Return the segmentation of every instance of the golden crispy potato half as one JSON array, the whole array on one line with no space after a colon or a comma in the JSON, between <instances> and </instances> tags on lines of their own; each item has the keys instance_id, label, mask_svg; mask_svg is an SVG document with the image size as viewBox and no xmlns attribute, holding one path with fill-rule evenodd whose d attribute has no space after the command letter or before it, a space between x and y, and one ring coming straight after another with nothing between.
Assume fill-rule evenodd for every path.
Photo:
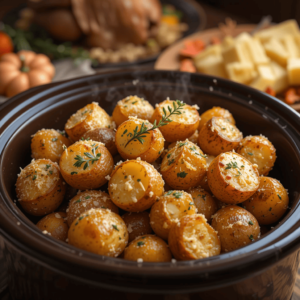
<instances>
[{"instance_id":1,"label":"golden crispy potato half","mask_svg":"<svg viewBox=\"0 0 300 300\"><path fill-rule=\"evenodd\" d=\"M86 190L88 191L81 192L71 199L67 212L67 220L69 227L77 217L81 214L90 209L95 208L101 208L108 209L117 214L119 214L119 210L117 206L112 202L108 194L102 191L94 190Z\"/></svg>"},{"instance_id":2,"label":"golden crispy potato half","mask_svg":"<svg viewBox=\"0 0 300 300\"><path fill-rule=\"evenodd\" d=\"M16 191L18 200L25 211L30 214L36 216L42 216L50 213L56 210L63 201L66 189L65 183L60 173L58 165L47 159L40 159L38 160L34 160L22 170L18 177L16 184Z\"/></svg>"},{"instance_id":3,"label":"golden crispy potato half","mask_svg":"<svg viewBox=\"0 0 300 300\"><path fill-rule=\"evenodd\" d=\"M219 210L213 217L212 226L218 233L221 243L222 252L229 252L238 249L247 245L256 240L260 237L260 228L258 223L255 217L251 213L244 209L238 206L228 206Z\"/></svg>"},{"instance_id":4,"label":"golden crispy potato half","mask_svg":"<svg viewBox=\"0 0 300 300\"><path fill-rule=\"evenodd\" d=\"M176 146L169 151L164 157L161 166L161 173L164 179L168 185L174 189L187 189L193 187L198 186L204 177L206 173L206 163L205 156L198 146L187 140L183 142L177 142Z\"/></svg>"},{"instance_id":5,"label":"golden crispy potato half","mask_svg":"<svg viewBox=\"0 0 300 300\"><path fill-rule=\"evenodd\" d=\"M204 125L204 124L214 117L221 117L228 120L231 124L235 125L236 122L235 121L231 113L227 110L223 108L219 107L214 107L210 109L201 114L200 118L199 128L199 132Z\"/></svg>"},{"instance_id":6,"label":"golden crispy potato half","mask_svg":"<svg viewBox=\"0 0 300 300\"><path fill-rule=\"evenodd\" d=\"M158 197L162 195L164 191L164 183L160 174L156 171L154 167L146 162L139 160L130 160L117 165L111 176L108 187L109 193L112 201L120 208L127 211L134 212L144 211L152 206L156 199Z\"/></svg>"},{"instance_id":7,"label":"golden crispy potato half","mask_svg":"<svg viewBox=\"0 0 300 300\"><path fill-rule=\"evenodd\" d=\"M211 191L208 184L207 177L207 171L205 175L199 184L199 186L205 190L206 191L210 193L211 193ZM206 164L207 170L209 166L214 159L215 157L216 156L206 155L205 160L206 158Z\"/></svg>"},{"instance_id":8,"label":"golden crispy potato half","mask_svg":"<svg viewBox=\"0 0 300 300\"><path fill-rule=\"evenodd\" d=\"M117 127L124 122L129 119L130 116L139 118L140 119L151 121L150 120L154 112L154 109L152 105L147 101L137 96L129 96L119 101L115 107L112 115L113 119L117 126Z\"/></svg>"},{"instance_id":9,"label":"golden crispy potato half","mask_svg":"<svg viewBox=\"0 0 300 300\"><path fill-rule=\"evenodd\" d=\"M180 109L178 114L172 114L169 118L173 122L169 122L166 126L160 127L160 131L161 131L166 141L170 142L181 141L186 139L190 137L194 134L198 127L199 123L199 116L198 112L196 108L186 104ZM170 109L174 110L174 103L178 108L178 101L166 100L156 106L154 113L151 119L151 123L157 122L158 124L160 120L162 120L164 116L168 116L170 113Z\"/></svg>"},{"instance_id":10,"label":"golden crispy potato half","mask_svg":"<svg viewBox=\"0 0 300 300\"><path fill-rule=\"evenodd\" d=\"M73 187L80 190L93 189L99 188L107 182L107 176L111 174L114 164L112 156L105 146L101 143L89 140L89 141L84 140L75 143L66 149L65 150L62 155L59 163L62 175L68 184Z\"/></svg>"},{"instance_id":11,"label":"golden crispy potato half","mask_svg":"<svg viewBox=\"0 0 300 300\"><path fill-rule=\"evenodd\" d=\"M64 150L63 146L65 145L67 148L71 144L68 138L66 137L64 132L57 131L53 129L42 129L32 136L31 145L32 158L37 159L49 159L54 162L58 163L61 155Z\"/></svg>"},{"instance_id":12,"label":"golden crispy potato half","mask_svg":"<svg viewBox=\"0 0 300 300\"><path fill-rule=\"evenodd\" d=\"M195 144L196 145L200 146L198 144L199 136L199 132L200 131L196 130L193 135L188 138L188 140Z\"/></svg>"},{"instance_id":13,"label":"golden crispy potato half","mask_svg":"<svg viewBox=\"0 0 300 300\"><path fill-rule=\"evenodd\" d=\"M81 249L97 254L113 257L116 257L122 253L128 242L128 234L126 226L124 222L120 216L107 209L97 208L99 209L90 209L79 216L72 224L69 230L68 239L69 244Z\"/></svg>"},{"instance_id":14,"label":"golden crispy potato half","mask_svg":"<svg viewBox=\"0 0 300 300\"><path fill-rule=\"evenodd\" d=\"M267 175L272 169L274 165L276 158L276 150L272 143L264 136L248 136L243 139L240 143L236 150L236 152L243 156L247 159L252 163L258 165L258 171L260 175Z\"/></svg>"},{"instance_id":15,"label":"golden crispy potato half","mask_svg":"<svg viewBox=\"0 0 300 300\"><path fill-rule=\"evenodd\" d=\"M166 193L157 200L151 208L150 215L150 224L154 232L160 237L166 240L168 239L169 232L172 224L178 222L181 217L197 213L197 210L190 194L180 191L171 190Z\"/></svg>"},{"instance_id":16,"label":"golden crispy potato half","mask_svg":"<svg viewBox=\"0 0 300 300\"><path fill-rule=\"evenodd\" d=\"M206 123L201 129L199 133L199 145L202 150L207 154L216 156L220 154L225 152L230 151L236 148L243 137L242 133L238 130L236 126L232 124L225 119L220 117L214 117Z\"/></svg>"},{"instance_id":17,"label":"golden crispy potato half","mask_svg":"<svg viewBox=\"0 0 300 300\"><path fill-rule=\"evenodd\" d=\"M172 255L169 249L167 244L160 238L156 236L152 235L144 235L139 237L132 241L129 245L125 250L124 255L124 259L140 262L170 262L172 258Z\"/></svg>"},{"instance_id":18,"label":"golden crispy potato half","mask_svg":"<svg viewBox=\"0 0 300 300\"><path fill-rule=\"evenodd\" d=\"M79 110L74 114L70 117L65 125L65 130L69 136L72 140L77 141L82 137L84 133L90 130L97 128L109 128L113 129L114 127L113 123L110 117L97 103L93 102L93 103L87 105Z\"/></svg>"},{"instance_id":19,"label":"golden crispy potato half","mask_svg":"<svg viewBox=\"0 0 300 300\"><path fill-rule=\"evenodd\" d=\"M42 218L36 225L44 234L48 234L54 238L65 242L68 236L68 232L69 228L66 219L67 214L63 212L54 212Z\"/></svg>"},{"instance_id":20,"label":"golden crispy potato half","mask_svg":"<svg viewBox=\"0 0 300 300\"><path fill-rule=\"evenodd\" d=\"M197 210L198 214L203 214L209 223L211 222L212 217L216 212L218 210L217 201L211 194L200 187L196 187L196 188L189 189L187 192L191 194L194 203Z\"/></svg>"},{"instance_id":21,"label":"golden crispy potato half","mask_svg":"<svg viewBox=\"0 0 300 300\"><path fill-rule=\"evenodd\" d=\"M91 140L103 143L107 149L108 149L112 156L116 156L118 152L115 143L115 132L113 129L109 128L95 128L84 133L81 139L90 140Z\"/></svg>"},{"instance_id":22,"label":"golden crispy potato half","mask_svg":"<svg viewBox=\"0 0 300 300\"><path fill-rule=\"evenodd\" d=\"M137 139L133 139L135 132L143 132L152 128L153 126L150 122L139 119L133 117L129 117L129 120L126 121L119 126L116 133L116 145L119 152L123 159L134 159L138 157L147 162L151 163L155 161L161 154L164 148L164 139L162 134L159 129L152 130L140 135Z\"/></svg>"},{"instance_id":23,"label":"golden crispy potato half","mask_svg":"<svg viewBox=\"0 0 300 300\"><path fill-rule=\"evenodd\" d=\"M275 179L268 177L260 177L259 179L260 183L259 187L255 194L250 198L243 203L244 208L246 209L254 215L260 225L270 225L280 220L280 219L285 213L288 207L289 201L288 193L279 181Z\"/></svg>"},{"instance_id":24,"label":"golden crispy potato half","mask_svg":"<svg viewBox=\"0 0 300 300\"><path fill-rule=\"evenodd\" d=\"M177 224L175 222L171 227L168 240L169 247L174 257L178 260L192 260L204 258L214 256L220 254L221 248L220 241L216 232L207 222L203 214L195 214L193 215L187 215L181 218Z\"/></svg>"},{"instance_id":25,"label":"golden crispy potato half","mask_svg":"<svg viewBox=\"0 0 300 300\"><path fill-rule=\"evenodd\" d=\"M133 241L136 238L146 234L150 234L152 233L152 229L150 225L150 220L149 213L145 211L143 212L136 213L132 212L125 213L122 217L122 218L126 224L129 235L129 242Z\"/></svg>"},{"instance_id":26,"label":"golden crispy potato half","mask_svg":"<svg viewBox=\"0 0 300 300\"><path fill-rule=\"evenodd\" d=\"M230 204L235 204L243 202L249 198L255 193L259 186L259 175L256 166L252 165L249 161L239 154L232 152L225 152L216 157L210 165L207 174L208 180L208 184L212 193L222 202Z\"/></svg>"}]
</instances>

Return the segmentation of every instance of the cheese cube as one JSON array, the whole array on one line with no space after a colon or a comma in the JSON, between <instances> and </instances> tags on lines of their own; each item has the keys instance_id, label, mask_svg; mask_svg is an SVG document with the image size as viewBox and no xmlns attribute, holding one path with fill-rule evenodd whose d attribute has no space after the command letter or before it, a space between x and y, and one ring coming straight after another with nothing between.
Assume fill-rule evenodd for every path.
<instances>
[{"instance_id":1,"label":"cheese cube","mask_svg":"<svg viewBox=\"0 0 300 300\"><path fill-rule=\"evenodd\" d=\"M287 68L289 84L292 85L300 85L300 58L291 58L288 60L288 64Z\"/></svg>"},{"instance_id":2,"label":"cheese cube","mask_svg":"<svg viewBox=\"0 0 300 300\"><path fill-rule=\"evenodd\" d=\"M294 20L288 20L279 24L266 29L260 31L253 35L257 38L263 43L275 37L276 38L280 38L288 34L296 35L299 34L299 28L297 22Z\"/></svg>"},{"instance_id":3,"label":"cheese cube","mask_svg":"<svg viewBox=\"0 0 300 300\"><path fill-rule=\"evenodd\" d=\"M246 62L234 62L226 65L226 69L229 79L230 79L237 82L245 84L253 80L257 75L257 73L254 69L254 67L252 63Z\"/></svg>"},{"instance_id":4,"label":"cheese cube","mask_svg":"<svg viewBox=\"0 0 300 300\"><path fill-rule=\"evenodd\" d=\"M227 77L222 57L221 55L211 55L209 56L208 56L203 59L196 61L195 64L196 67L198 72L201 72L209 75L227 78Z\"/></svg>"},{"instance_id":5,"label":"cheese cube","mask_svg":"<svg viewBox=\"0 0 300 300\"><path fill-rule=\"evenodd\" d=\"M285 68L284 68L275 62L271 60L270 65L272 70L275 77L275 81L273 87L274 91L277 93L279 93L283 91L288 88L289 84L288 79L288 74Z\"/></svg>"},{"instance_id":6,"label":"cheese cube","mask_svg":"<svg viewBox=\"0 0 300 300\"><path fill-rule=\"evenodd\" d=\"M270 60L267 56L265 51L262 45L259 40L255 39L253 39L245 42L249 52L252 60L255 65L264 65L268 64Z\"/></svg>"},{"instance_id":7,"label":"cheese cube","mask_svg":"<svg viewBox=\"0 0 300 300\"><path fill-rule=\"evenodd\" d=\"M282 43L289 56L289 58L295 58L300 57L300 51L297 44L296 43L295 37L292 35L287 35L283 37L282 36L281 41Z\"/></svg>"},{"instance_id":8,"label":"cheese cube","mask_svg":"<svg viewBox=\"0 0 300 300\"><path fill-rule=\"evenodd\" d=\"M199 53L194 59L195 62L199 61L206 58L207 57L213 55L217 55L217 56L221 54L221 47L218 43L218 45L213 45L208 47Z\"/></svg>"},{"instance_id":9,"label":"cheese cube","mask_svg":"<svg viewBox=\"0 0 300 300\"><path fill-rule=\"evenodd\" d=\"M258 75L258 77L252 82L251 82L250 86L259 90L264 91L265 91L267 87L273 87L275 82L275 77L272 70L270 66L266 66L262 65L257 67Z\"/></svg>"},{"instance_id":10,"label":"cheese cube","mask_svg":"<svg viewBox=\"0 0 300 300\"><path fill-rule=\"evenodd\" d=\"M232 37L233 36L225 36L225 37L222 42L221 46L224 48L232 45L236 42L235 41Z\"/></svg>"},{"instance_id":11,"label":"cheese cube","mask_svg":"<svg viewBox=\"0 0 300 300\"><path fill-rule=\"evenodd\" d=\"M249 41L250 39L250 41L252 40L252 36L248 33L246 32L244 32L235 37L235 39L237 42L242 41L242 42Z\"/></svg>"},{"instance_id":12,"label":"cheese cube","mask_svg":"<svg viewBox=\"0 0 300 300\"><path fill-rule=\"evenodd\" d=\"M266 52L267 56L279 64L285 67L287 65L287 61L289 57L288 53L278 39L273 38L268 41L268 42L264 44L264 48Z\"/></svg>"},{"instance_id":13,"label":"cheese cube","mask_svg":"<svg viewBox=\"0 0 300 300\"><path fill-rule=\"evenodd\" d=\"M233 62L252 62L249 54L245 44L244 42L240 41L241 42L236 42L235 44L227 46L222 49L222 54L225 65Z\"/></svg>"}]
</instances>

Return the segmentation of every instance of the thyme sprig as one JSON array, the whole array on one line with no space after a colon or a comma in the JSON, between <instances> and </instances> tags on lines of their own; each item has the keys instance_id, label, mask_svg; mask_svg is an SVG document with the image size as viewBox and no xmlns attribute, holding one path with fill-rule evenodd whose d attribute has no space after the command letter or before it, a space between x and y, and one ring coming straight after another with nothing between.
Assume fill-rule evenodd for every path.
<instances>
[{"instance_id":1,"label":"thyme sprig","mask_svg":"<svg viewBox=\"0 0 300 300\"><path fill-rule=\"evenodd\" d=\"M167 106L169 113L167 116L167 111L164 106L163 109L163 116L161 120L157 123L155 119L152 127L148 129L144 122L141 125L140 130L137 125L136 127L133 132L134 133L129 133L126 135L130 137L130 138L126 144L125 147L132 141L138 141L142 144L144 143L144 139L142 138L146 138L146 134L149 134L149 132L166 125L173 121L169 118L173 115L179 115L183 113L181 111L185 105L186 104L179 100L177 100L173 102L173 108L169 106Z\"/></svg>"},{"instance_id":2,"label":"thyme sprig","mask_svg":"<svg viewBox=\"0 0 300 300\"><path fill-rule=\"evenodd\" d=\"M82 156L78 155L74 158L76 161L73 166L80 168L82 164L85 163L83 169L84 170L86 170L89 165L89 162L93 163L92 164L96 161L98 161L101 155L101 153L99 153L95 154L95 152L98 148L100 146L96 146L96 148L94 143L92 146L92 154L88 152L84 152L84 155L88 157L90 159L84 159Z\"/></svg>"}]
</instances>

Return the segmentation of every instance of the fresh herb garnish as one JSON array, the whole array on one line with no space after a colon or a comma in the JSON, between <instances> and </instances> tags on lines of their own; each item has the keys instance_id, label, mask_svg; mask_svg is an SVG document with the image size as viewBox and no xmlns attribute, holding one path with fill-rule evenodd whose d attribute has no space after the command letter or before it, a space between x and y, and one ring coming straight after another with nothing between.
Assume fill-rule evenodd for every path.
<instances>
[{"instance_id":1,"label":"fresh herb garnish","mask_svg":"<svg viewBox=\"0 0 300 300\"><path fill-rule=\"evenodd\" d=\"M225 169L225 170L233 168L234 169L235 168L239 168L237 164L237 162L231 162L225 165L227 166Z\"/></svg>"},{"instance_id":2,"label":"fresh herb garnish","mask_svg":"<svg viewBox=\"0 0 300 300\"><path fill-rule=\"evenodd\" d=\"M119 228L118 230L117 225L113 224L112 226L115 230L119 231Z\"/></svg>"},{"instance_id":3,"label":"fresh herb garnish","mask_svg":"<svg viewBox=\"0 0 300 300\"><path fill-rule=\"evenodd\" d=\"M101 153L98 153L96 156L95 152L98 148L98 146L96 146L96 148L94 143L92 146L92 154L88 152L84 152L84 155L88 157L89 159L85 160L87 159L82 158L82 156L78 155L74 158L76 161L73 166L80 168L82 164L85 163L83 169L86 170L89 165L89 162L93 163L92 164L96 161L98 161L101 155Z\"/></svg>"},{"instance_id":4,"label":"fresh herb garnish","mask_svg":"<svg viewBox=\"0 0 300 300\"><path fill-rule=\"evenodd\" d=\"M88 195L88 196L85 197L85 199L90 199L92 197Z\"/></svg>"},{"instance_id":5,"label":"fresh herb garnish","mask_svg":"<svg viewBox=\"0 0 300 300\"><path fill-rule=\"evenodd\" d=\"M174 191L173 196L178 199L181 198L182 194L181 192L175 192Z\"/></svg>"},{"instance_id":6,"label":"fresh herb garnish","mask_svg":"<svg viewBox=\"0 0 300 300\"><path fill-rule=\"evenodd\" d=\"M249 238L252 242L254 240L253 235L250 235Z\"/></svg>"},{"instance_id":7,"label":"fresh herb garnish","mask_svg":"<svg viewBox=\"0 0 300 300\"><path fill-rule=\"evenodd\" d=\"M179 173L177 173L177 177L184 178L185 178L188 173L187 173L183 171Z\"/></svg>"},{"instance_id":8,"label":"fresh herb garnish","mask_svg":"<svg viewBox=\"0 0 300 300\"><path fill-rule=\"evenodd\" d=\"M280 200L282 199L280 195L278 193L277 195Z\"/></svg>"},{"instance_id":9,"label":"fresh herb garnish","mask_svg":"<svg viewBox=\"0 0 300 300\"><path fill-rule=\"evenodd\" d=\"M79 174L77 172L71 172L71 175Z\"/></svg>"},{"instance_id":10,"label":"fresh herb garnish","mask_svg":"<svg viewBox=\"0 0 300 300\"><path fill-rule=\"evenodd\" d=\"M253 225L253 221L252 223L251 219L248 223L249 225Z\"/></svg>"},{"instance_id":11,"label":"fresh herb garnish","mask_svg":"<svg viewBox=\"0 0 300 300\"><path fill-rule=\"evenodd\" d=\"M139 246L139 247L145 244L143 241L139 241L138 243L137 241L137 246Z\"/></svg>"},{"instance_id":12,"label":"fresh herb garnish","mask_svg":"<svg viewBox=\"0 0 300 300\"><path fill-rule=\"evenodd\" d=\"M178 148L182 147L183 146L189 144L186 142L179 142L178 144Z\"/></svg>"},{"instance_id":13,"label":"fresh herb garnish","mask_svg":"<svg viewBox=\"0 0 300 300\"><path fill-rule=\"evenodd\" d=\"M57 138L52 138L52 141L55 142L59 139Z\"/></svg>"},{"instance_id":14,"label":"fresh herb garnish","mask_svg":"<svg viewBox=\"0 0 300 300\"><path fill-rule=\"evenodd\" d=\"M77 199L79 200L75 201L75 203L80 203L81 201L81 199Z\"/></svg>"},{"instance_id":15,"label":"fresh herb garnish","mask_svg":"<svg viewBox=\"0 0 300 300\"><path fill-rule=\"evenodd\" d=\"M38 175L34 175L32 179L32 180L36 180L37 176Z\"/></svg>"},{"instance_id":16,"label":"fresh herb garnish","mask_svg":"<svg viewBox=\"0 0 300 300\"><path fill-rule=\"evenodd\" d=\"M251 156L254 154L250 152L246 153Z\"/></svg>"}]
</instances>

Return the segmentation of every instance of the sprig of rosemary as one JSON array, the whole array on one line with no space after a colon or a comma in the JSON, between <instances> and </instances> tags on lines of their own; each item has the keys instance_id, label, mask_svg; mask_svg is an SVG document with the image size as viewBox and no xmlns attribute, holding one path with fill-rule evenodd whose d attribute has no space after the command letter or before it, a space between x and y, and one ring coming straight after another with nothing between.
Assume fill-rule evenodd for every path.
<instances>
[{"instance_id":1,"label":"sprig of rosemary","mask_svg":"<svg viewBox=\"0 0 300 300\"><path fill-rule=\"evenodd\" d=\"M83 169L84 170L86 170L89 165L89 162L93 163L92 164L96 161L98 161L101 155L101 153L99 153L95 154L95 152L98 148L98 146L97 145L96 148L94 143L92 146L92 154L88 152L84 152L84 155L88 157L90 159L84 159L82 156L78 155L74 158L76 161L73 166L80 168L82 164L85 163Z\"/></svg>"},{"instance_id":2,"label":"sprig of rosemary","mask_svg":"<svg viewBox=\"0 0 300 300\"><path fill-rule=\"evenodd\" d=\"M167 108L169 112L167 116L167 111L164 106L163 109L163 116L161 120L157 123L155 119L152 127L148 129L144 122L141 125L140 130L137 125L136 127L133 132L134 133L128 133L127 136L131 137L124 147L126 147L130 142L135 140L140 142L142 144L144 143L144 139L142 138L146 138L146 134L149 134L149 132L166 125L173 121L169 118L173 115L178 115L182 114L181 110L185 105L186 104L179 100L177 100L173 102L173 107L172 109L169 105Z\"/></svg>"}]
</instances>

